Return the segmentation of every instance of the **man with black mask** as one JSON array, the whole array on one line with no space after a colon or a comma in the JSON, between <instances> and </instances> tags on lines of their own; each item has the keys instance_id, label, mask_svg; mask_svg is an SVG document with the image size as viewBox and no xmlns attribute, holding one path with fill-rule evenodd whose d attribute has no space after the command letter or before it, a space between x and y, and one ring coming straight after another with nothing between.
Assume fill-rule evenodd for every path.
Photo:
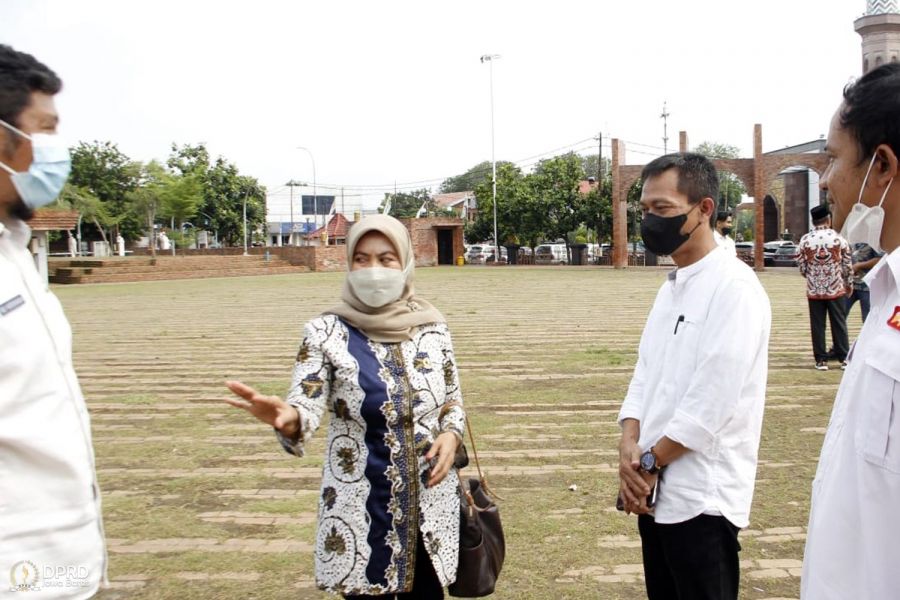
<instances>
[{"instance_id":1,"label":"man with black mask","mask_svg":"<svg viewBox=\"0 0 900 600\"><path fill-rule=\"evenodd\" d=\"M733 219L731 211L718 211L716 221L714 236L717 244L725 249L731 256L736 256L736 248L734 240L730 236L733 230Z\"/></svg>"},{"instance_id":2,"label":"man with black mask","mask_svg":"<svg viewBox=\"0 0 900 600\"><path fill-rule=\"evenodd\" d=\"M739 587L738 530L748 526L764 407L771 312L768 297L751 269L717 246L713 233L719 180L713 164L702 155L687 153L662 156L643 169L641 234L646 248L659 255L670 255L677 266L659 291L642 334L635 371L619 415L622 432L620 444L620 507L638 516L648 599L737 600Z\"/></svg>"}]
</instances>

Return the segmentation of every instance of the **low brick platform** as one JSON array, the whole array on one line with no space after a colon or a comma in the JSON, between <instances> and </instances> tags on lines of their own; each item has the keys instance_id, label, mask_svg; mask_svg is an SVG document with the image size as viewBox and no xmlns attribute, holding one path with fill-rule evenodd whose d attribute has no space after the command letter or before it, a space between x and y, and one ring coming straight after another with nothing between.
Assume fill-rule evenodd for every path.
<instances>
[{"instance_id":1,"label":"low brick platform","mask_svg":"<svg viewBox=\"0 0 900 600\"><path fill-rule=\"evenodd\" d=\"M278 256L265 257L260 255L240 256L171 256L92 259L71 259L53 260L49 262L49 282L63 284L104 283L247 276L310 272L309 268Z\"/></svg>"}]
</instances>

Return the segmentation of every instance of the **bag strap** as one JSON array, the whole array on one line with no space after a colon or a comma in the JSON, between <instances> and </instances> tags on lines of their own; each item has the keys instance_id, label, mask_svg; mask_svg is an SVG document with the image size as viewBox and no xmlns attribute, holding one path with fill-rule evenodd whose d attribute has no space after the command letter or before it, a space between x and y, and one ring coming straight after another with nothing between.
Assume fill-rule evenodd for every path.
<instances>
[{"instance_id":1,"label":"bag strap","mask_svg":"<svg viewBox=\"0 0 900 600\"><path fill-rule=\"evenodd\" d=\"M469 418L466 415L464 418L466 427L471 445L480 482L486 494L487 494L498 500L506 500L490 488L480 466L475 439L472 430ZM470 510L470 516L473 510L484 511L476 505L470 491L462 484L462 480L460 480L460 488L463 495L467 500ZM450 401L441 406L438 420L442 420L450 410L456 407L462 408L462 404L457 401Z\"/></svg>"}]
</instances>

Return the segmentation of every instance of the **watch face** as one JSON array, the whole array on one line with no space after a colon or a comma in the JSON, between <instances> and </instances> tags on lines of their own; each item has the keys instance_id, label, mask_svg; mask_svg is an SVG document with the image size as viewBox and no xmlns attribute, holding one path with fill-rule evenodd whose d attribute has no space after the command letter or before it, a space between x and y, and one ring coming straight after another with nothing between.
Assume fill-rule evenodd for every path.
<instances>
[{"instance_id":1,"label":"watch face","mask_svg":"<svg viewBox=\"0 0 900 600\"><path fill-rule=\"evenodd\" d=\"M656 461L654 456L650 452L646 452L641 455L640 462L641 468L646 471L652 470L655 466Z\"/></svg>"}]
</instances>

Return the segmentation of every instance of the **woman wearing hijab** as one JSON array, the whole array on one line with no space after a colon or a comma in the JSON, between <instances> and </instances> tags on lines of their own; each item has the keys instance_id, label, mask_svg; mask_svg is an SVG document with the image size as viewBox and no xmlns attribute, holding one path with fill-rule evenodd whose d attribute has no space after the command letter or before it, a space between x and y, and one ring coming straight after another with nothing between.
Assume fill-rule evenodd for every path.
<instances>
[{"instance_id":1,"label":"woman wearing hijab","mask_svg":"<svg viewBox=\"0 0 900 600\"><path fill-rule=\"evenodd\" d=\"M459 539L459 478L452 464L461 439L465 418L450 335L443 314L413 292L414 259L409 232L393 217L378 215L365 218L350 229L347 245L348 272L340 304L307 323L297 357L287 401L263 395L237 381L226 384L239 398L228 399L227 403L246 410L274 429L285 450L300 457L327 409L330 418L322 480L315 547L316 582L320 588L354 598L443 599L443 589L456 579Z\"/></svg>"}]
</instances>

